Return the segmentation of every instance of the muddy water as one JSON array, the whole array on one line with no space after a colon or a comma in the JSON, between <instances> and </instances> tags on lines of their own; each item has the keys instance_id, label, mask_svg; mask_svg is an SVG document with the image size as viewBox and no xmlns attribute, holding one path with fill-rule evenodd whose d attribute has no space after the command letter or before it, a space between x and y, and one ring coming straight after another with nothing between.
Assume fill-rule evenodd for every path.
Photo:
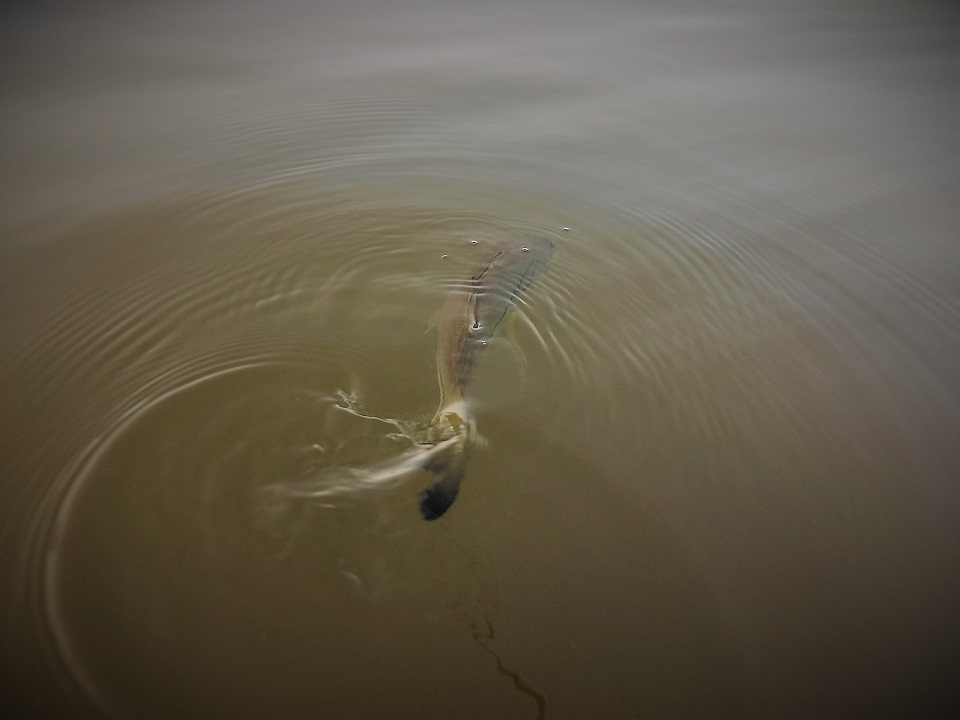
<instances>
[{"instance_id":1,"label":"muddy water","mask_svg":"<svg viewBox=\"0 0 960 720\"><path fill-rule=\"evenodd\" d=\"M583 717L832 716L925 713L943 699L957 671L957 509L960 331L956 20L939 5L840 3L269 3L207 2L39 7L13 16L3 31L0 251L0 580L2 591L1 705L20 714L128 717ZM374 472L410 450L437 406L436 335L425 330L445 299L501 247L531 234L556 244L549 266L516 306L516 338L493 337L467 393L479 436L457 501L439 521L423 522L416 499L431 477L417 469L383 483Z\"/></svg>"}]
</instances>

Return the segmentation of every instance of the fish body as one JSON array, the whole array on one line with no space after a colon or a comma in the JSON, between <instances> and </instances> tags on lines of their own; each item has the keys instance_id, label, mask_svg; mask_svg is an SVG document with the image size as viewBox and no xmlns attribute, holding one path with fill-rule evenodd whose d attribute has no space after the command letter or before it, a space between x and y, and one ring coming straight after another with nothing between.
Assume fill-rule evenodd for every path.
<instances>
[{"instance_id":1,"label":"fish body","mask_svg":"<svg viewBox=\"0 0 960 720\"><path fill-rule=\"evenodd\" d=\"M554 244L546 238L528 238L502 248L463 285L454 289L447 297L438 320L437 368L440 391L440 403L430 427L429 436L433 442L446 444L447 452L434 454L424 467L440 477L438 481L421 495L421 512L426 520L441 517L455 500L476 435L474 423L465 397L467 387L487 345L495 331L516 305L522 294L543 271L554 249Z\"/></svg>"}]
</instances>

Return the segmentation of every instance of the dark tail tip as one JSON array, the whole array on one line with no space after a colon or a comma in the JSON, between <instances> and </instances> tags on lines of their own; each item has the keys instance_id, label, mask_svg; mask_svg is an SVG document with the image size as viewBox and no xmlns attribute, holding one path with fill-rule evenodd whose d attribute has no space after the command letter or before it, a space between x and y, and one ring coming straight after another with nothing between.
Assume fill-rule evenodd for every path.
<instances>
[{"instance_id":1,"label":"dark tail tip","mask_svg":"<svg viewBox=\"0 0 960 720\"><path fill-rule=\"evenodd\" d=\"M440 518L451 507L457 496L462 475L454 475L443 478L420 494L420 511L425 520L430 521Z\"/></svg>"}]
</instances>

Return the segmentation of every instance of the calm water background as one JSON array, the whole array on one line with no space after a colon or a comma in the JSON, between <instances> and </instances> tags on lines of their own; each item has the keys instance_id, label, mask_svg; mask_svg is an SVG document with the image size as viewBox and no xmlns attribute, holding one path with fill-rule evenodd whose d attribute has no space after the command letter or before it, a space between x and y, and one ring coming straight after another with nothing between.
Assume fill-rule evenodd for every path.
<instances>
[{"instance_id":1,"label":"calm water background","mask_svg":"<svg viewBox=\"0 0 960 720\"><path fill-rule=\"evenodd\" d=\"M3 708L38 716L518 718L921 715L942 706L960 670L958 604L960 261L958 194L958 16L943 3L795 2L217 2L40 4L7 16L2 32L0 264L0 685ZM552 265L518 310L517 347L498 337L488 350L470 393L485 445L474 454L460 498L442 521L423 523L415 505L424 477L312 498L303 490L329 469L386 461L409 444L395 429L428 420L436 406L435 336L423 331L449 291L498 248L528 232L556 242Z\"/></svg>"}]
</instances>

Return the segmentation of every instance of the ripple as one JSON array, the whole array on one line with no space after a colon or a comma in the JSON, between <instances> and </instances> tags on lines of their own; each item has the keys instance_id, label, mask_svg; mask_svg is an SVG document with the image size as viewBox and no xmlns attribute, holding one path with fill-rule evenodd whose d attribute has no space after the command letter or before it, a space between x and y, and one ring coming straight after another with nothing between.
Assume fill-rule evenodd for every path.
<instances>
[{"instance_id":1,"label":"ripple","mask_svg":"<svg viewBox=\"0 0 960 720\"><path fill-rule=\"evenodd\" d=\"M721 492L733 515L753 513L762 501L794 504L811 521L797 521L799 535L832 521L836 537L865 553L886 530L886 492L865 470L882 457L896 473L914 461L891 450L898 435L925 433L951 407L946 368L875 295L877 277L896 290L899 312L925 316L949 347L956 343L957 299L925 284L935 250L908 263L865 241L870 229L901 216L878 207L870 224L842 215L844 228L732 202L719 190L696 205L683 195L646 203L594 197L507 193L480 180L425 178L398 186L383 158L343 164L309 163L246 186L144 207L74 228L19 257L22 275L43 278L49 289L19 280L3 289L15 306L46 297L30 323L17 323L17 342L3 358L3 404L23 422L10 425L2 470L36 478L36 482L3 488L2 503L26 520L5 530L4 542L22 546L15 575L30 577L19 603L48 591L50 617L58 642L87 649L65 652L84 697L97 697L99 678L82 678L88 646L62 582L75 539L92 527L128 522L104 499L119 492L153 538L157 561L176 555L191 538L240 573L244 562L265 568L266 558L302 559L311 538L324 538L329 582L343 593L336 611L396 592L411 593L406 566L434 546L421 535L406 483L361 493L365 468L410 449L411 427L429 418L436 404L435 336L424 333L431 315L504 243L526 235L547 236L557 247L548 269L515 309L521 355L496 336L477 374L474 398L481 430L494 438L488 453L504 446L498 431L507 417L535 454L537 436L560 440L608 471L627 498L646 492L698 547L696 516L684 493ZM919 379L938 406L907 431L891 408ZM807 259L797 258L790 241L816 231L843 242ZM839 491L822 465L852 467L856 476ZM371 417L347 417L338 390L358 399ZM356 187L354 173L369 165L384 169L382 180ZM145 484L137 491L116 484L118 463ZM186 538L164 540L163 521L181 527ZM394 541L388 561L369 548ZM670 482L677 467L693 467L680 484ZM896 374L911 362L916 370L906 384ZM348 560L356 547L364 548L359 566ZM837 272L864 283L837 283Z\"/></svg>"},{"instance_id":2,"label":"ripple","mask_svg":"<svg viewBox=\"0 0 960 720\"><path fill-rule=\"evenodd\" d=\"M34 606L46 579L55 633L63 643L78 627L61 616L59 585L66 528L86 526L78 502L103 496L102 479L119 447L146 448L157 442L155 433L142 434L175 398L208 397L189 406L209 420L193 439L179 431L169 437L171 457L200 459L202 447L212 455L205 466L211 474L221 462L255 465L250 434L216 440L217 427L228 428L240 412L255 416L250 404L267 409L294 377L328 400L334 389L358 386L386 416L414 418L431 414L438 394L432 360L436 341L422 332L447 291L499 240L540 226L484 214L366 193L319 193L310 185L215 196L211 194L94 221L52 241L60 248L78 248L59 255L38 251L20 258L24 271L59 280L14 353L5 355L3 368L5 400L25 421L9 432L4 471L31 474L38 482L4 488L4 505L28 520L7 528L6 542L19 544L17 577L33 577L19 601ZM175 503L174 516L221 515L233 488L200 483L188 498L171 495L183 478L169 468L149 481L150 467L137 469L146 493L161 492L160 504ZM278 425L265 416L264 436L290 442L290 430L310 423L296 413L277 409L275 417L289 417ZM223 391L226 378L246 378L254 371L274 373L275 382L250 398L251 384ZM79 676L78 707L97 695L95 678L83 679L83 658L67 654L66 660ZM287 456L305 461L321 442L315 437L291 449ZM291 526L268 524L280 543L291 541ZM353 570L370 591L379 586L374 572ZM197 425L186 410L163 429ZM407 382L399 388L388 371L393 361ZM24 284L7 292L29 294L33 288ZM43 438L36 438L36 426L47 428ZM405 493L403 508L416 509ZM224 404L218 415L206 409ZM64 692L76 695L65 679Z\"/></svg>"},{"instance_id":3,"label":"ripple","mask_svg":"<svg viewBox=\"0 0 960 720\"><path fill-rule=\"evenodd\" d=\"M464 703L500 717L518 714L494 680L537 681L537 704L576 713L734 714L868 715L904 687L857 699L907 667L929 667L956 633L947 578L954 577L960 318L955 108L954 26L929 9L834 7L756 13L751 7L610 7L425 4L372 14L360 3L293 3L262 10L209 3L80 15L20 13L8 24L4 229L0 231L0 549L0 585L7 590L0 674L57 716L56 683L79 714L267 716L392 710L429 697L436 716L462 715ZM481 435L460 501L442 524L419 523L410 493L419 478L373 485L370 472L405 456L437 404L436 341L428 320L502 244L530 233L558 246L548 270L516 307L516 348L506 332L492 338L469 391ZM498 572L506 594L497 639L489 619Z\"/></svg>"}]
</instances>

